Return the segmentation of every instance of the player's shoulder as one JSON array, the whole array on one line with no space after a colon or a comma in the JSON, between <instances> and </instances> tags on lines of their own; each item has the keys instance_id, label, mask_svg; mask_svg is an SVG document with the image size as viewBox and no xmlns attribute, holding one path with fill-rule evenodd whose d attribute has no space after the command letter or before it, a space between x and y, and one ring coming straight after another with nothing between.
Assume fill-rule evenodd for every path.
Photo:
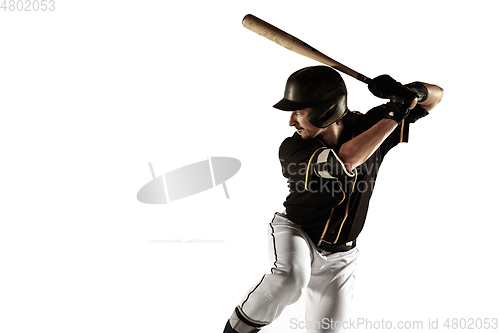
<instances>
[{"instance_id":1,"label":"player's shoulder","mask_svg":"<svg viewBox=\"0 0 500 333\"><path fill-rule=\"evenodd\" d=\"M315 139L307 140L303 139L296 131L293 135L284 139L280 146L279 151L280 158L285 158L294 155L299 152L304 151L308 152L319 148L324 145L321 142Z\"/></svg>"},{"instance_id":2,"label":"player's shoulder","mask_svg":"<svg viewBox=\"0 0 500 333\"><path fill-rule=\"evenodd\" d=\"M358 122L363 120L366 114L359 111L353 111L349 110L348 114L344 117L344 122L352 124L356 124Z\"/></svg>"},{"instance_id":3,"label":"player's shoulder","mask_svg":"<svg viewBox=\"0 0 500 333\"><path fill-rule=\"evenodd\" d=\"M345 126L352 128L354 135L358 135L374 125L376 123L381 120L380 116L372 111L373 109L365 113L357 111L349 111L349 118L346 122L348 126Z\"/></svg>"},{"instance_id":4,"label":"player's shoulder","mask_svg":"<svg viewBox=\"0 0 500 333\"><path fill-rule=\"evenodd\" d=\"M293 135L284 139L280 146L280 150L295 147L299 148L300 147L305 147L315 143L313 142L317 140L306 140L301 137L296 131Z\"/></svg>"},{"instance_id":5,"label":"player's shoulder","mask_svg":"<svg viewBox=\"0 0 500 333\"><path fill-rule=\"evenodd\" d=\"M286 145L288 145L296 141L299 142L301 142L298 140L305 141L307 140L303 140L300 135L296 132L294 132L294 134L284 139L281 145L281 146Z\"/></svg>"}]
</instances>

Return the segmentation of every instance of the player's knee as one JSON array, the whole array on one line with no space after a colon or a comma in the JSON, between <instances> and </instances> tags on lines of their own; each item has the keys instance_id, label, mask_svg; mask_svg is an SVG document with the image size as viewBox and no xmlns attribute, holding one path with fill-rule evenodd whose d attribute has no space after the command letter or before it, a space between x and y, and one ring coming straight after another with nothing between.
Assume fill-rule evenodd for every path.
<instances>
[{"instance_id":1,"label":"player's knee","mask_svg":"<svg viewBox=\"0 0 500 333\"><path fill-rule=\"evenodd\" d=\"M300 293L302 289L306 287L309 281L309 275L307 271L296 267L292 267L283 274L283 279L282 284L284 288L286 288L292 292Z\"/></svg>"},{"instance_id":2,"label":"player's knee","mask_svg":"<svg viewBox=\"0 0 500 333\"><path fill-rule=\"evenodd\" d=\"M300 297L302 293L302 289L306 287L308 279L303 272L296 270L291 270L283 275L281 286L282 290L280 294L282 295L281 299L277 300L285 306L295 303Z\"/></svg>"}]
</instances>

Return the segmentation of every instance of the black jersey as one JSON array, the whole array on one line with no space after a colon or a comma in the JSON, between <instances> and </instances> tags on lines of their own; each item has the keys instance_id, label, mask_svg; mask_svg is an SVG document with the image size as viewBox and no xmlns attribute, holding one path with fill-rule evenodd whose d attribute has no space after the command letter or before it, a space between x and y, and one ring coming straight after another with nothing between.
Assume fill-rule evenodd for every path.
<instances>
[{"instance_id":1,"label":"black jersey","mask_svg":"<svg viewBox=\"0 0 500 333\"><path fill-rule=\"evenodd\" d=\"M341 145L368 129L381 119L375 108L364 114L356 114L349 112L344 119L344 128L337 145L329 146L317 139L305 140L297 133L283 141L279 150L279 155L283 174L288 180L290 192L284 203L286 213L290 220L300 225L316 245L320 241L335 244L342 244L357 238L364 225L371 196L373 191L379 168L387 152L399 143L408 141L409 123L404 121L392 132L375 152L362 164L352 171L352 175L347 175L333 179L321 178L314 169L314 164L319 154L326 149L332 149L337 155Z\"/></svg>"}]
</instances>

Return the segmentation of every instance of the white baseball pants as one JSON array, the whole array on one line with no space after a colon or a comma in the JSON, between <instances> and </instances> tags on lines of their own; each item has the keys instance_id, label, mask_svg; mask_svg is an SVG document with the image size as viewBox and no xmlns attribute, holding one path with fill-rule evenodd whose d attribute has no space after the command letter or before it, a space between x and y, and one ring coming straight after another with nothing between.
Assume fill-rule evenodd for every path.
<instances>
[{"instance_id":1,"label":"white baseball pants","mask_svg":"<svg viewBox=\"0 0 500 333\"><path fill-rule=\"evenodd\" d=\"M319 251L301 227L292 222L283 214L277 213L269 226L269 258L272 266L271 273L265 275L255 286L250 289L240 303L239 308L247 318L259 323L269 324L278 317L286 306L295 303L300 297L304 288L306 292L306 306L304 326L308 333L331 332L339 333L344 331L343 326L344 321L349 321L349 317L358 249L354 248L348 251L328 254Z\"/></svg>"}]
</instances>

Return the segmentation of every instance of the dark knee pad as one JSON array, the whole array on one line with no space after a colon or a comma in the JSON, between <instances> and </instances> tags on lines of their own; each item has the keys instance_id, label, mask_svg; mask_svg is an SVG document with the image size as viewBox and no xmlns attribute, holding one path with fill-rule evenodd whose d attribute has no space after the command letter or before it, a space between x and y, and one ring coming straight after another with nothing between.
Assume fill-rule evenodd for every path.
<instances>
[{"instance_id":1,"label":"dark knee pad","mask_svg":"<svg viewBox=\"0 0 500 333\"><path fill-rule=\"evenodd\" d=\"M225 329L223 333L255 333L259 332L261 328L268 323L258 322L253 320L249 318L243 313L239 307L237 307L226 324Z\"/></svg>"}]
</instances>

